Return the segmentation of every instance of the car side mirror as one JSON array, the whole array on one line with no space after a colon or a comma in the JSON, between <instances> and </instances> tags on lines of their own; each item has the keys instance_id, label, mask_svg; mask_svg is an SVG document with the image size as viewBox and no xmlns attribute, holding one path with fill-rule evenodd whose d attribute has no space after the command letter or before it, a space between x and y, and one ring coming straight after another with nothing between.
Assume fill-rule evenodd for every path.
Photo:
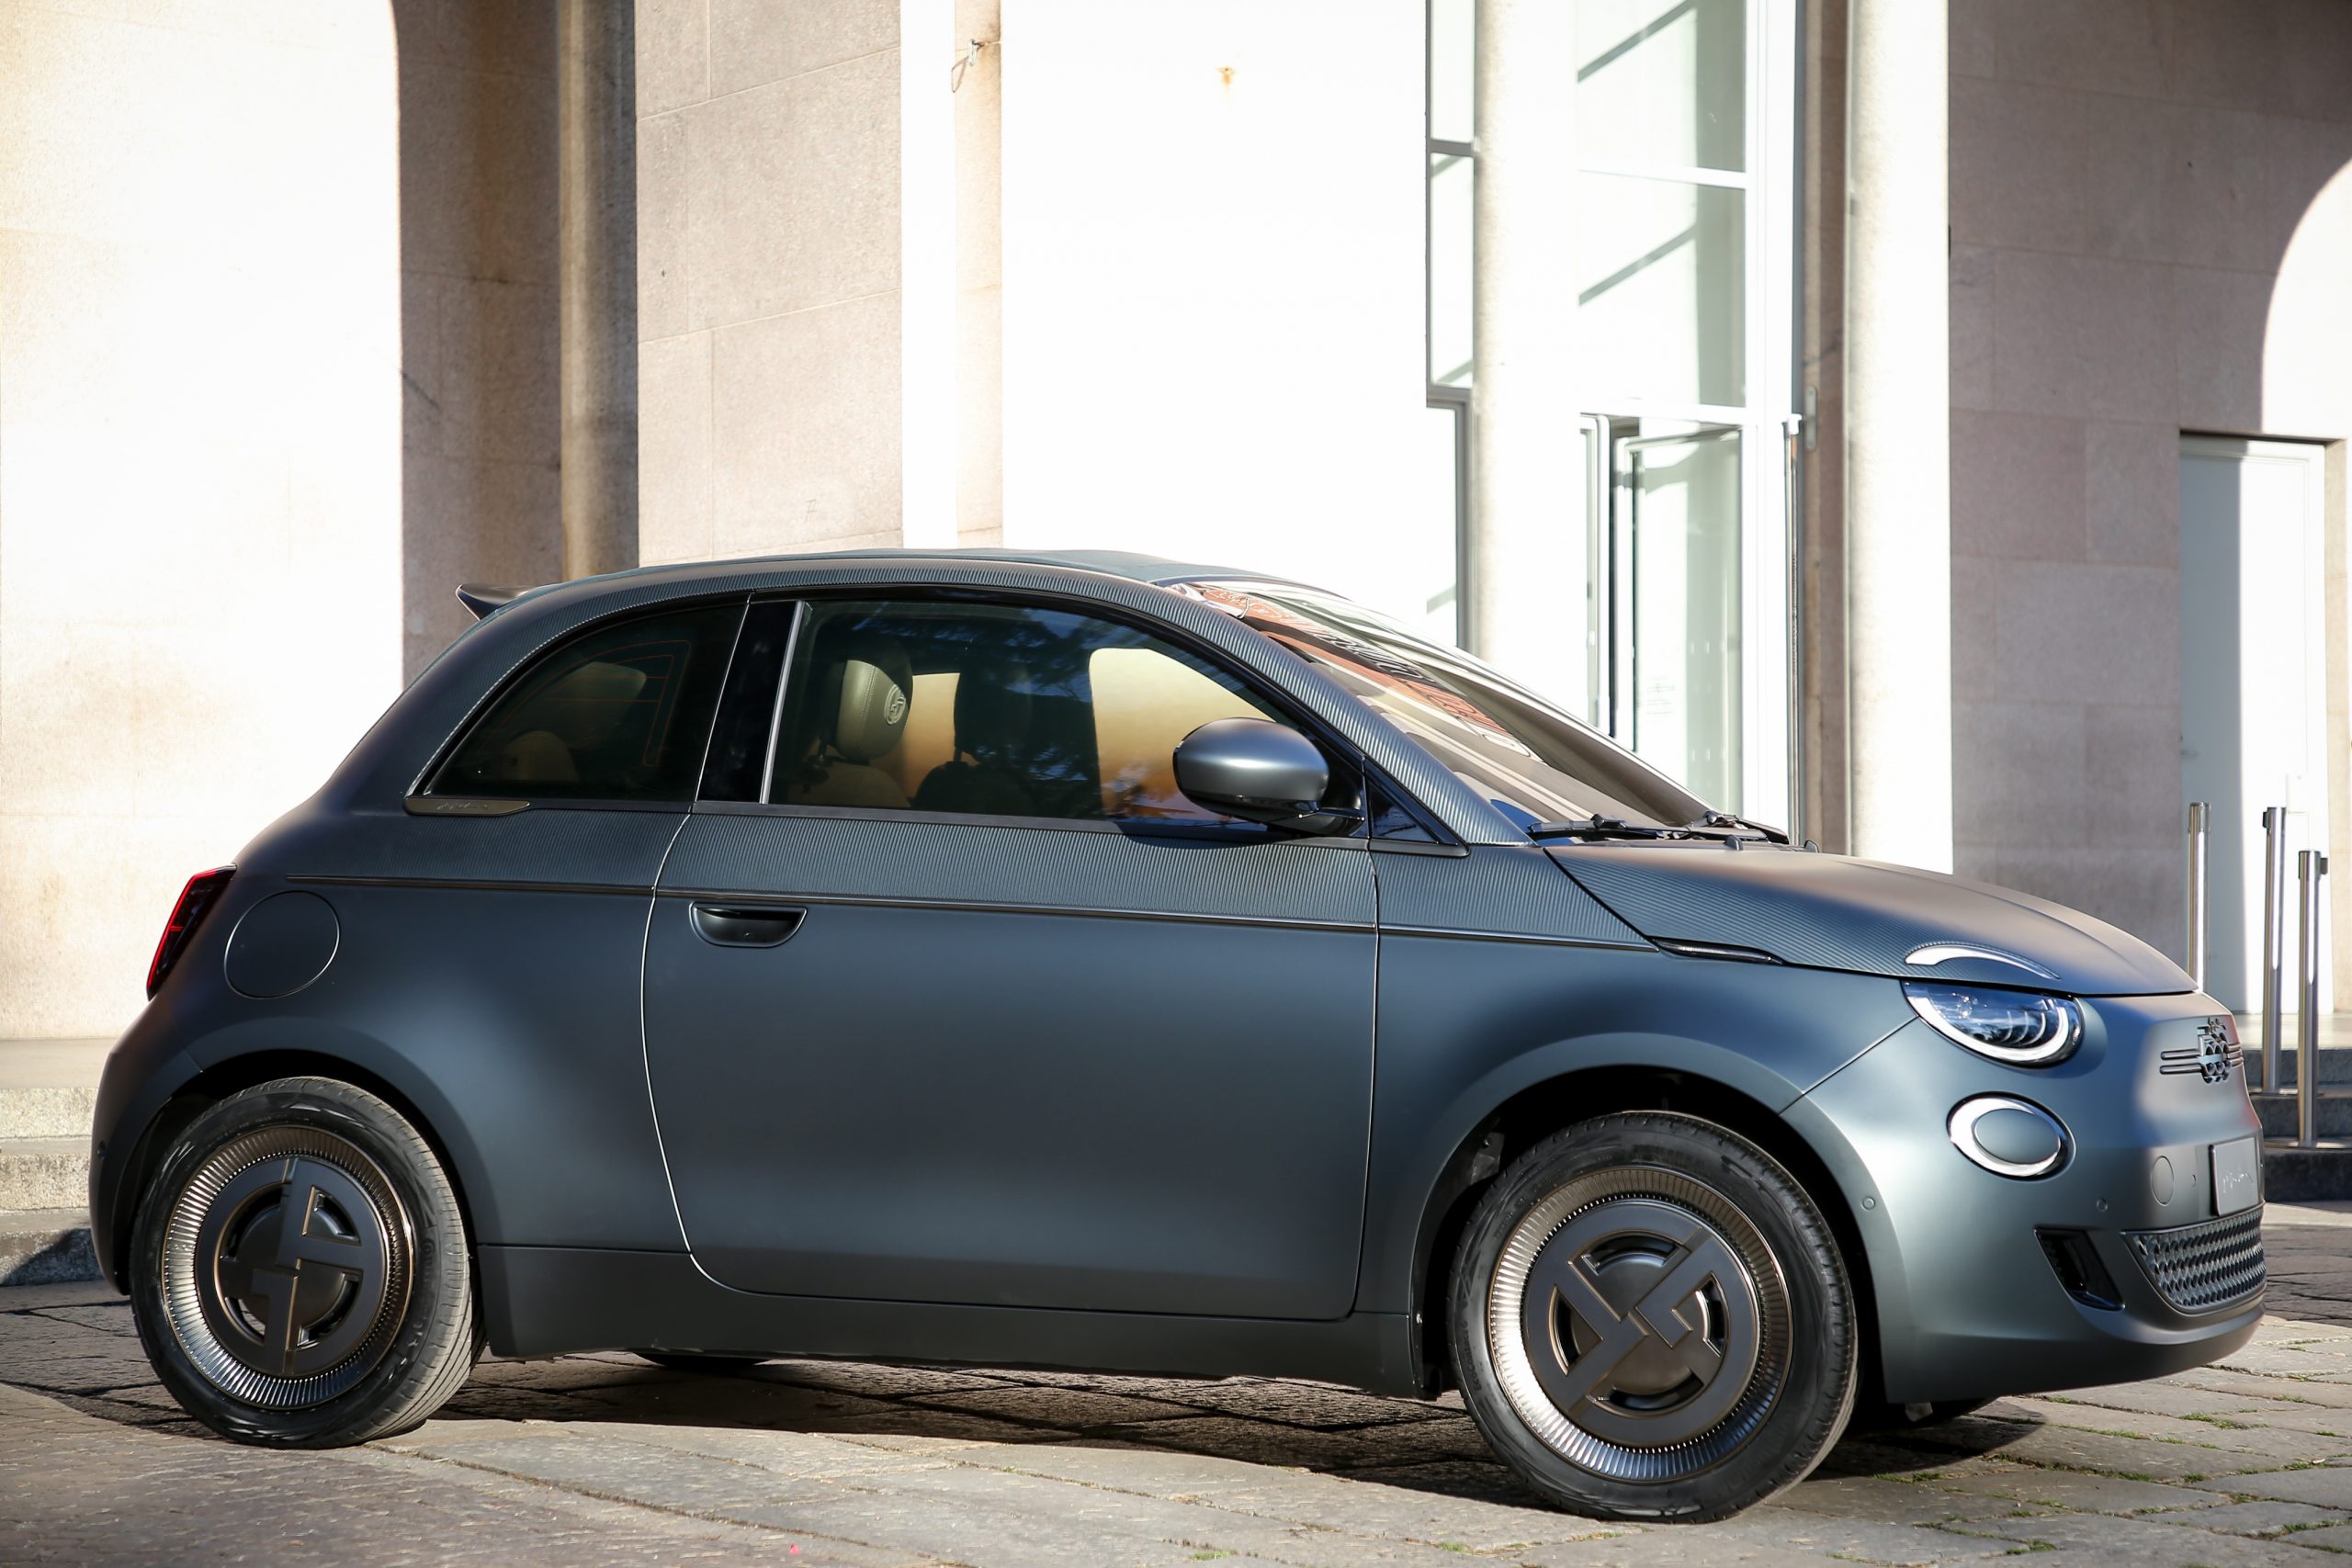
<instances>
[{"instance_id":1,"label":"car side mirror","mask_svg":"<svg viewBox=\"0 0 2352 1568\"><path fill-rule=\"evenodd\" d=\"M1327 808L1321 801L1330 784L1329 766L1319 748L1294 728L1267 720L1238 717L1210 721L1189 733L1176 747L1172 761L1177 785L1190 800L1212 810L1289 831L1312 834L1345 832L1363 820L1361 812Z\"/></svg>"}]
</instances>

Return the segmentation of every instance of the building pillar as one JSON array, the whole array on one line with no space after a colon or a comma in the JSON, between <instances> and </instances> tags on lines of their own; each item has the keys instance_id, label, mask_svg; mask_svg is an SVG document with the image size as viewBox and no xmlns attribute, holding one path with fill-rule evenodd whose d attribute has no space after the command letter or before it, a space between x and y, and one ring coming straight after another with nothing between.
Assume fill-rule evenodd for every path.
<instances>
[{"instance_id":1,"label":"building pillar","mask_svg":"<svg viewBox=\"0 0 2352 1568\"><path fill-rule=\"evenodd\" d=\"M1950 409L1947 11L1944 0L1850 0L1845 360L1846 527L1850 851L1867 857L1948 872L1953 864Z\"/></svg>"},{"instance_id":2,"label":"building pillar","mask_svg":"<svg viewBox=\"0 0 2352 1568\"><path fill-rule=\"evenodd\" d=\"M1572 368L1577 301L1573 219L1576 185L1573 7L1555 0L1476 0L1471 497L1467 560L1468 634L1473 649L1526 683L1580 709L1584 680L1583 513L1586 486Z\"/></svg>"},{"instance_id":3,"label":"building pillar","mask_svg":"<svg viewBox=\"0 0 2352 1568\"><path fill-rule=\"evenodd\" d=\"M558 20L560 502L564 576L577 579L638 564L638 395L634 46L634 6L602 0L561 0Z\"/></svg>"}]
</instances>

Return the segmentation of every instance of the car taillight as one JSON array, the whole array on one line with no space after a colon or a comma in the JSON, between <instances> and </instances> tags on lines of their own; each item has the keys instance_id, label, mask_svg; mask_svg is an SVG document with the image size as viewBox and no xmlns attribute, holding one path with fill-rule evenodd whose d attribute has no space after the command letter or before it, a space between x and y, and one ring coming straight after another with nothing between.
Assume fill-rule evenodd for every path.
<instances>
[{"instance_id":1,"label":"car taillight","mask_svg":"<svg viewBox=\"0 0 2352 1568\"><path fill-rule=\"evenodd\" d=\"M147 978L145 994L152 998L192 937L199 923L225 891L235 867L224 866L197 874L189 879L175 905L155 950Z\"/></svg>"}]
</instances>

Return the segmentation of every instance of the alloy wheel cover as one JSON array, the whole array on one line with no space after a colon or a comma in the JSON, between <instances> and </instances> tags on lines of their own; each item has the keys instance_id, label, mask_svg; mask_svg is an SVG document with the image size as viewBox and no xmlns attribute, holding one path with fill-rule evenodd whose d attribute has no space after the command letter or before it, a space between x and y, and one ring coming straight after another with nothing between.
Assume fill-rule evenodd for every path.
<instances>
[{"instance_id":1,"label":"alloy wheel cover","mask_svg":"<svg viewBox=\"0 0 2352 1568\"><path fill-rule=\"evenodd\" d=\"M406 1314L413 1268L413 1226L380 1168L353 1143L322 1128L288 1123L235 1137L204 1159L175 1197L163 1241L161 1266L164 1310L178 1344L202 1376L223 1394L257 1407L288 1410L317 1405L349 1391L383 1359Z\"/></svg>"},{"instance_id":2,"label":"alloy wheel cover","mask_svg":"<svg viewBox=\"0 0 2352 1568\"><path fill-rule=\"evenodd\" d=\"M1506 1236L1490 1280L1486 1325L1489 1351L1501 1391L1529 1431L1565 1461L1612 1480L1647 1484L1681 1481L1723 1461L1756 1436L1787 1379L1791 1314L1787 1283L1760 1230L1723 1194L1679 1171L1627 1166L1580 1176L1536 1202Z\"/></svg>"}]
</instances>

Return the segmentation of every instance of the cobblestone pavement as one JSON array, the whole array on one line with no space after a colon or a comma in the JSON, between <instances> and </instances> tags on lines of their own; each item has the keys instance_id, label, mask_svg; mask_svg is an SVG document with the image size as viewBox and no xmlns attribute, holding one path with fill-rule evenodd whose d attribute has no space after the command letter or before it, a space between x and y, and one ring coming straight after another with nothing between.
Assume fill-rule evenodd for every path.
<instances>
[{"instance_id":1,"label":"cobblestone pavement","mask_svg":"<svg viewBox=\"0 0 2352 1568\"><path fill-rule=\"evenodd\" d=\"M1815 1476L1772 1505L1720 1526L1627 1529L1544 1509L1490 1459L1458 1404L1385 1400L1320 1385L1248 1378L1214 1382L780 1361L735 1376L681 1375L619 1355L487 1362L442 1416L404 1438L334 1454L272 1454L214 1440L181 1416L149 1371L122 1302L101 1285L0 1290L0 1562L340 1563L767 1562L1134 1568L1221 1560L1233 1564L1644 1564L1959 1563L2030 1553L2045 1564L2328 1564L2352 1542L2352 1227L2275 1228L2272 1322L2227 1363L2155 1382L1999 1402L1975 1416L1901 1433L1850 1437Z\"/></svg>"}]
</instances>

